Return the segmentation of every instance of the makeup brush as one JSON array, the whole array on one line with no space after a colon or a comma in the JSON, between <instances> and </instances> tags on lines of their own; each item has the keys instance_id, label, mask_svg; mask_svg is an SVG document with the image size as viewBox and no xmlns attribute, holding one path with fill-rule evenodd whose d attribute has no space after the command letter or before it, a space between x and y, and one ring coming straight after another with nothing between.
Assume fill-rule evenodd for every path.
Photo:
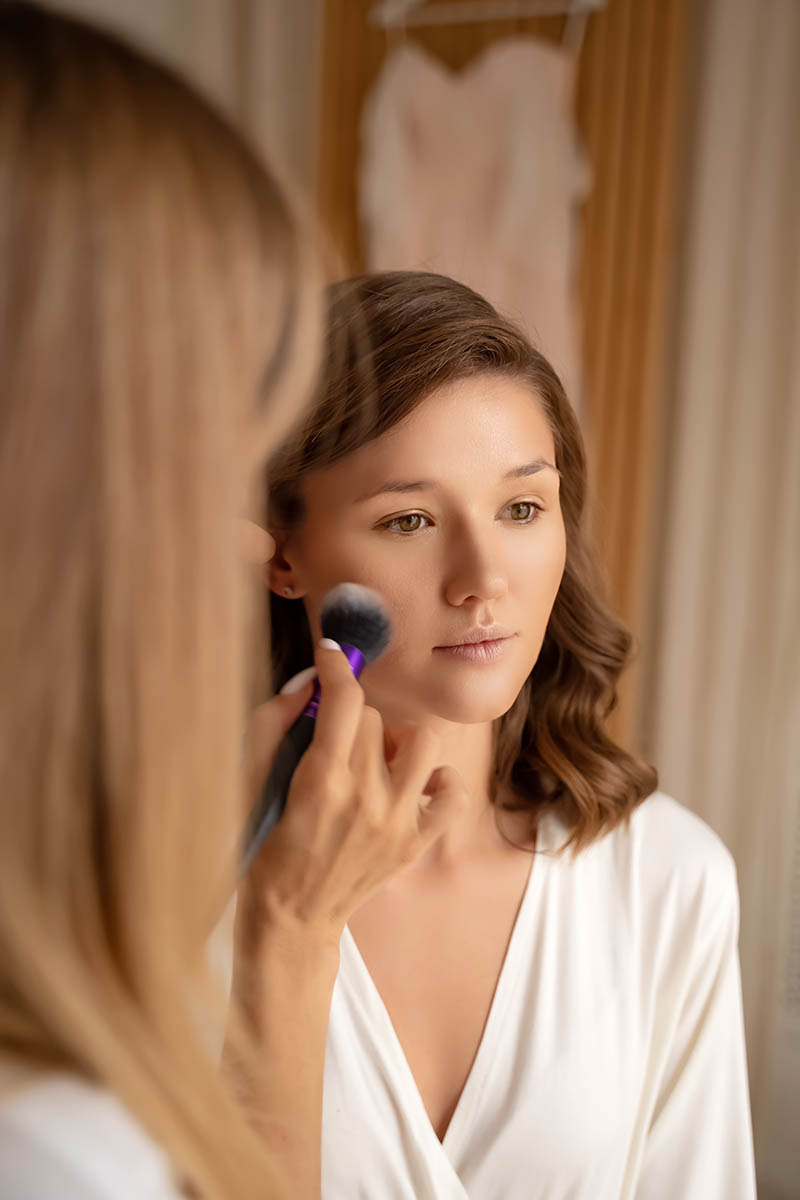
<instances>
[{"instance_id":1,"label":"makeup brush","mask_svg":"<svg viewBox=\"0 0 800 1200\"><path fill-rule=\"evenodd\" d=\"M366 665L379 657L389 645L391 634L391 623L380 595L365 587L352 583L341 583L326 594L321 609L322 635L337 642L347 658L354 675L357 679ZM274 764L248 823L241 866L242 876L247 872L260 847L283 813L292 777L299 761L312 739L320 700L320 684L316 679L312 696L304 711L287 732L280 744Z\"/></svg>"}]
</instances>

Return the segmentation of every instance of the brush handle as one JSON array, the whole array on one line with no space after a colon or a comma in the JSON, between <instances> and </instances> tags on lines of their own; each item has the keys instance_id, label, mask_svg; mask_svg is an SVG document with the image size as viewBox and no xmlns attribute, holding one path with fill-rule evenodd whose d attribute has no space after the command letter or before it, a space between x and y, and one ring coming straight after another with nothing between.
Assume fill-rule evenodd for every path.
<instances>
[{"instance_id":1,"label":"brush handle","mask_svg":"<svg viewBox=\"0 0 800 1200\"><path fill-rule=\"evenodd\" d=\"M244 838L244 851L240 870L242 876L246 873L264 841L283 814L292 777L300 759L308 747L313 737L320 697L320 686L317 678L309 704L281 741L275 761L262 791L260 798L251 815ZM357 647L347 643L340 644L356 679L360 676L365 664L365 657Z\"/></svg>"},{"instance_id":2,"label":"brush handle","mask_svg":"<svg viewBox=\"0 0 800 1200\"><path fill-rule=\"evenodd\" d=\"M283 814L292 777L299 762L312 740L316 722L313 717L304 712L293 724L280 743L273 766L262 790L261 796L250 817L244 839L244 851L240 870L241 876L245 875L264 841Z\"/></svg>"}]
</instances>

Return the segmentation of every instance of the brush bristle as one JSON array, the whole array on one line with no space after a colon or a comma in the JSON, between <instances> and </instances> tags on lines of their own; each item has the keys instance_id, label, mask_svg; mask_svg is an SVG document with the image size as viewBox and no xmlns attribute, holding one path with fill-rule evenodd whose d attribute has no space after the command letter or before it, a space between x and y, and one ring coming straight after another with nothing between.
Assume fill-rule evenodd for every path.
<instances>
[{"instance_id":1,"label":"brush bristle","mask_svg":"<svg viewBox=\"0 0 800 1200\"><path fill-rule=\"evenodd\" d=\"M387 647L391 638L391 624L381 597L369 588L352 583L342 583L328 592L323 602L321 612L321 627L323 636L357 647L364 656L367 663L374 661Z\"/></svg>"}]
</instances>

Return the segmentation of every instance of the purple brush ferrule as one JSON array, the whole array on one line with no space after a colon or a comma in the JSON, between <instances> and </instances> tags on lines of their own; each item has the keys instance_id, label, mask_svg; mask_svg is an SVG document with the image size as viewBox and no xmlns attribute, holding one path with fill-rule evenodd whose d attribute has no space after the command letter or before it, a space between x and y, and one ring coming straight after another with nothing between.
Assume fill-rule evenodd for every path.
<instances>
[{"instance_id":1,"label":"purple brush ferrule","mask_svg":"<svg viewBox=\"0 0 800 1200\"><path fill-rule=\"evenodd\" d=\"M364 656L358 648L342 642L341 647L356 679L360 676L366 661ZM319 681L316 678L312 696L303 713L304 716L309 716L316 719L318 711L321 692Z\"/></svg>"}]
</instances>

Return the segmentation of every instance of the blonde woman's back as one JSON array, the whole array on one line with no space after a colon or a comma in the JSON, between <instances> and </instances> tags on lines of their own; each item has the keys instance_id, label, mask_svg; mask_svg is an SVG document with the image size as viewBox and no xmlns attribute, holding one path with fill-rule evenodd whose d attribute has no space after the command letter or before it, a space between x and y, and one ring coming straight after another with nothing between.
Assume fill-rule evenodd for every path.
<instances>
[{"instance_id":1,"label":"blonde woman's back","mask_svg":"<svg viewBox=\"0 0 800 1200\"><path fill-rule=\"evenodd\" d=\"M63 1200L176 1200L180 1195L167 1155L144 1131L109 1091L91 1084L72 1073L52 1073L7 1096L0 1105L0 1200L33 1200L56 1197Z\"/></svg>"},{"instance_id":2,"label":"blonde woman's back","mask_svg":"<svg viewBox=\"0 0 800 1200\"><path fill-rule=\"evenodd\" d=\"M208 1041L208 1029L224 1028L227 998L208 968L205 940L235 883L235 855L242 818L241 750L252 656L245 640L252 612L236 528L251 511L264 458L296 412L315 370L317 305L310 254L287 197L223 120L178 79L107 36L29 5L2 4L0 12L0 572L0 1056L1 1196L172 1195L164 1151L196 1196L234 1198L288 1194Z\"/></svg>"}]
</instances>

